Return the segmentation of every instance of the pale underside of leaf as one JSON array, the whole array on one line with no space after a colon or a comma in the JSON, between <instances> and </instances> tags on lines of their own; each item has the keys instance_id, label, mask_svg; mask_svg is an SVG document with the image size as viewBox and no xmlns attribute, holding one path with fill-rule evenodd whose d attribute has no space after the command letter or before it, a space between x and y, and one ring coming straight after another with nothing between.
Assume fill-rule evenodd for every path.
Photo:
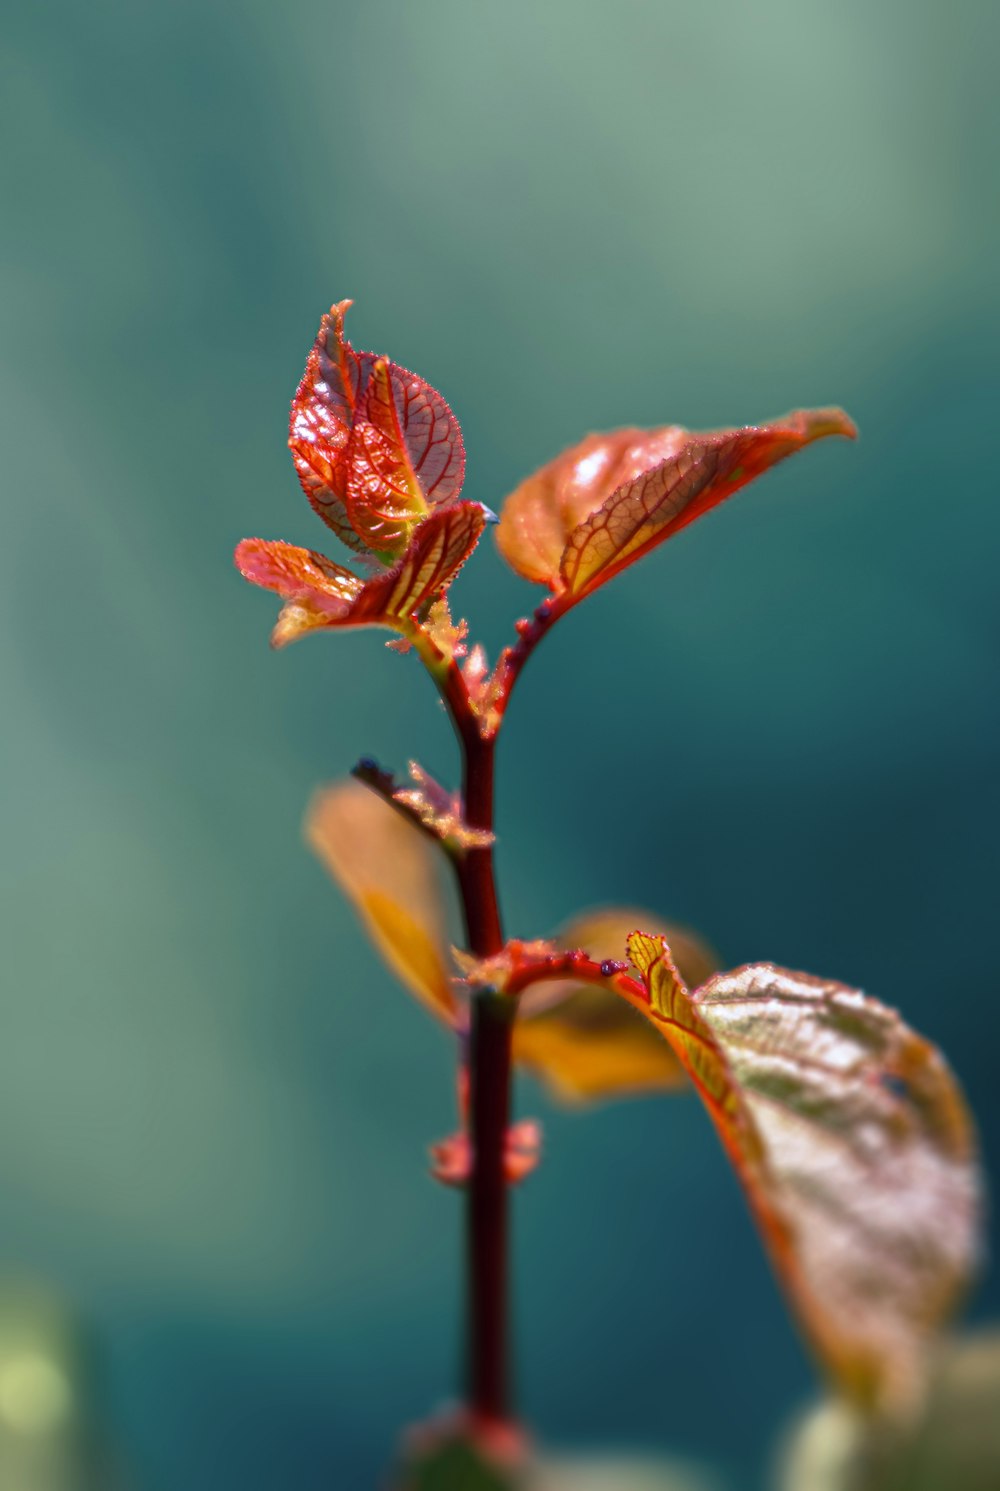
<instances>
[{"instance_id":1,"label":"pale underside of leaf","mask_svg":"<svg viewBox=\"0 0 1000 1491\"><path fill-rule=\"evenodd\" d=\"M671 1049L654 1029L610 989L567 979L536 984L521 995L514 1037L514 1056L537 1075L559 1101L579 1104L678 1089L687 1085L687 1075ZM718 965L713 952L697 935L634 909L606 908L583 914L560 929L553 942L561 949L584 949L595 962L621 957L627 935L637 925L651 926L666 936L688 979L701 983Z\"/></svg>"},{"instance_id":2,"label":"pale underside of leaf","mask_svg":"<svg viewBox=\"0 0 1000 1491\"><path fill-rule=\"evenodd\" d=\"M457 1014L447 957L446 915L434 847L415 826L359 782L348 781L318 791L308 810L305 823L306 839L355 908L375 948L398 979L434 1014L451 1025Z\"/></svg>"},{"instance_id":3,"label":"pale underside of leaf","mask_svg":"<svg viewBox=\"0 0 1000 1491\"><path fill-rule=\"evenodd\" d=\"M646 982L650 1000L647 1013L689 1071L742 1181L778 1272L820 1357L843 1390L866 1406L905 1413L919 1398L924 1347L961 1295L976 1259L980 1199L974 1139L962 1096L941 1055L888 1008L846 986L760 964L714 977L692 995L674 970L659 938L634 936L628 952Z\"/></svg>"}]
</instances>

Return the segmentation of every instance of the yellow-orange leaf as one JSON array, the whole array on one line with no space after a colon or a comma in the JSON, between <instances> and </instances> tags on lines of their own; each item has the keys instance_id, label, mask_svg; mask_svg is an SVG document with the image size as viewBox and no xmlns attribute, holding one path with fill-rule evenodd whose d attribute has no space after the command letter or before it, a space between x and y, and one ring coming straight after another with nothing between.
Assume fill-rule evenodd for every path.
<instances>
[{"instance_id":1,"label":"yellow-orange leaf","mask_svg":"<svg viewBox=\"0 0 1000 1491\"><path fill-rule=\"evenodd\" d=\"M513 1037L515 1058L535 1073L558 1099L570 1103L583 1103L675 1089L686 1084L686 1075L676 1056L658 1033L610 989L568 980L535 984L522 995ZM689 981L702 982L718 967L712 952L694 933L662 923L647 913L613 907L586 913L565 926L553 941L561 949L584 949L596 961L620 958L628 933L638 924L652 926L666 936Z\"/></svg>"},{"instance_id":2,"label":"yellow-orange leaf","mask_svg":"<svg viewBox=\"0 0 1000 1491\"><path fill-rule=\"evenodd\" d=\"M638 933L629 938L629 956L643 978L650 1002L639 1004L685 1066L704 1101L743 1185L780 1277L820 1358L844 1391L867 1406L904 1412L915 1404L921 1389L923 1348L961 1295L976 1258L979 1215L979 1181L973 1133L961 1093L942 1056L887 1007L847 986L761 964L714 977L690 994L659 937Z\"/></svg>"},{"instance_id":3,"label":"yellow-orange leaf","mask_svg":"<svg viewBox=\"0 0 1000 1491\"><path fill-rule=\"evenodd\" d=\"M446 918L434 848L417 827L359 782L347 781L319 790L308 809L305 826L308 842L352 902L372 942L391 970L431 1011L449 1024L455 1020L456 1006L447 960Z\"/></svg>"}]
</instances>

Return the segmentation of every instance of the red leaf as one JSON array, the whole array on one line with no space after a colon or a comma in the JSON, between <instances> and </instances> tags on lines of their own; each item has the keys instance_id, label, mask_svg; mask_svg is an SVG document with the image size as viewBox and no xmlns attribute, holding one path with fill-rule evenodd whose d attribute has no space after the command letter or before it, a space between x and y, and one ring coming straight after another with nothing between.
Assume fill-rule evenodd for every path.
<instances>
[{"instance_id":1,"label":"red leaf","mask_svg":"<svg viewBox=\"0 0 1000 1491\"><path fill-rule=\"evenodd\" d=\"M497 539L505 558L520 573L576 601L780 461L815 440L831 434L854 436L856 428L841 410L829 409L794 413L768 425L696 435L671 426L645 433L629 429L586 439L524 482L504 504Z\"/></svg>"},{"instance_id":2,"label":"red leaf","mask_svg":"<svg viewBox=\"0 0 1000 1491\"><path fill-rule=\"evenodd\" d=\"M484 509L477 503L461 503L437 509L416 529L408 548L392 568L377 575L367 583L352 613L359 624L382 617L409 617L416 613L451 583L477 543L485 525Z\"/></svg>"},{"instance_id":3,"label":"red leaf","mask_svg":"<svg viewBox=\"0 0 1000 1491\"><path fill-rule=\"evenodd\" d=\"M286 602L271 639L277 648L318 629L380 625L405 633L411 620L450 584L481 536L486 519L479 503L461 503L434 511L416 530L410 545L394 566L365 581L318 553L280 541L245 540L236 548L235 561L245 579L279 594Z\"/></svg>"},{"instance_id":4,"label":"red leaf","mask_svg":"<svg viewBox=\"0 0 1000 1491\"><path fill-rule=\"evenodd\" d=\"M344 314L352 302L344 300L325 315L292 404L289 443L302 485L316 513L352 548L398 555L416 523L433 507L457 500L464 479L464 447L458 423L444 398L419 377L375 354L355 352L343 335Z\"/></svg>"}]
</instances>

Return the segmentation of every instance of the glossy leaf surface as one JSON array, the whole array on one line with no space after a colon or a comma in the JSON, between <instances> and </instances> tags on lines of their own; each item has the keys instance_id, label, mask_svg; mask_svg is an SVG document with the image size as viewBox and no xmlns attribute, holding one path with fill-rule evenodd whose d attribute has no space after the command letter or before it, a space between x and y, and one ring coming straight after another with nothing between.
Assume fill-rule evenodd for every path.
<instances>
[{"instance_id":1,"label":"glossy leaf surface","mask_svg":"<svg viewBox=\"0 0 1000 1491\"><path fill-rule=\"evenodd\" d=\"M609 989L568 979L537 984L522 994L513 1040L515 1058L532 1070L558 1099L568 1103L584 1103L676 1089L687 1085L687 1075L670 1047L655 1029ZM585 914L566 925L553 941L563 949L585 949L595 961L620 958L628 933L637 925L649 926L666 936L688 981L700 983L717 968L713 952L693 934L632 909L608 908Z\"/></svg>"},{"instance_id":2,"label":"glossy leaf surface","mask_svg":"<svg viewBox=\"0 0 1000 1491\"><path fill-rule=\"evenodd\" d=\"M646 432L630 429L589 437L528 478L504 503L497 538L501 552L517 573L577 600L780 461L818 439L831 434L854 436L854 426L841 410L799 411L767 425L700 434L669 426Z\"/></svg>"},{"instance_id":3,"label":"glossy leaf surface","mask_svg":"<svg viewBox=\"0 0 1000 1491\"><path fill-rule=\"evenodd\" d=\"M246 539L236 548L235 563L246 579L281 596L286 602L271 638L277 648L317 630L340 627L385 626L400 632L448 587L477 543L486 521L481 507L474 503L460 503L433 512L415 531L407 549L392 567L364 580L316 552L279 541Z\"/></svg>"},{"instance_id":4,"label":"glossy leaf surface","mask_svg":"<svg viewBox=\"0 0 1000 1491\"><path fill-rule=\"evenodd\" d=\"M392 972L437 1016L451 1024L457 1014L447 958L446 918L434 845L411 823L359 782L348 781L318 791L309 808L305 825L307 840L353 904L375 947Z\"/></svg>"},{"instance_id":5,"label":"glossy leaf surface","mask_svg":"<svg viewBox=\"0 0 1000 1491\"><path fill-rule=\"evenodd\" d=\"M973 1136L960 1092L941 1055L887 1007L846 986L760 964L715 976L692 995L676 972L661 939L637 933L629 939L629 955L648 989L648 1014L692 1077L744 1186L779 1274L820 1357L844 1390L865 1405L900 1411L913 1407L921 1388L922 1347L959 1298L975 1261L979 1208L978 1175Z\"/></svg>"},{"instance_id":6,"label":"glossy leaf surface","mask_svg":"<svg viewBox=\"0 0 1000 1491\"><path fill-rule=\"evenodd\" d=\"M397 556L405 546L414 527L432 507L457 500L464 478L465 456L459 424L444 399L424 380L382 357L354 350L344 336L344 315L352 302L344 300L325 315L292 404L289 444L304 491L317 514L351 547Z\"/></svg>"}]
</instances>

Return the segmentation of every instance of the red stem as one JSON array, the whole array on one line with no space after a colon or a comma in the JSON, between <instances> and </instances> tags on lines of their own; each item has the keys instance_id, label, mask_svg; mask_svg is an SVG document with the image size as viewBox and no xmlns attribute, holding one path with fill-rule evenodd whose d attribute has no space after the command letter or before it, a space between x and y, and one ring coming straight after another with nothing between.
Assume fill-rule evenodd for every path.
<instances>
[{"instance_id":1,"label":"red stem","mask_svg":"<svg viewBox=\"0 0 1000 1491\"><path fill-rule=\"evenodd\" d=\"M467 1189L467 1239L466 1388L469 1411L484 1424L499 1425L510 1420L508 1312L508 1186L505 1168L506 1138L510 1114L511 1054L514 1002L493 990L483 989L473 994L468 1052L469 1084L469 1128L473 1163ZM454 661L437 678L462 748L464 817L468 826L493 831L495 737L483 739L460 671ZM504 942L494 875L492 846L468 850L454 860L470 952L488 958L501 950Z\"/></svg>"}]
</instances>

